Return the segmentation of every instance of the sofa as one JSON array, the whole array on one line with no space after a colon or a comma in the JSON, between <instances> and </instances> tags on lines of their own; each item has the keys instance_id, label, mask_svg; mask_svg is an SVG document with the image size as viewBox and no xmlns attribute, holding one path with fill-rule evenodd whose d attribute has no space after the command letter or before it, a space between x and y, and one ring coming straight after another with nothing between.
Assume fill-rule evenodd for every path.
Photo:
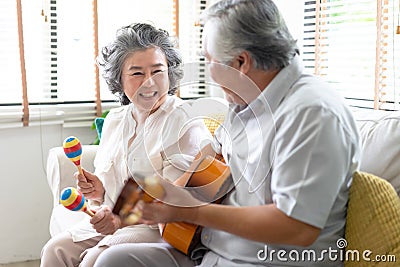
<instances>
[{"instance_id":1,"label":"sofa","mask_svg":"<svg viewBox=\"0 0 400 267\"><path fill-rule=\"evenodd\" d=\"M400 144L400 112L394 112L374 110L354 109L353 112L362 137L362 149L363 147L362 162L360 168L361 174L372 174L378 176L379 182L383 181L394 193L398 199L393 202L400 202L400 149L397 148ZM61 146L50 149L47 164L47 179L53 195L53 209L50 221L50 233L52 237L85 218L86 214L82 212L73 212L66 209L59 203L60 192L67 186L77 186L72 174L76 172L76 167L66 157ZM97 145L84 145L83 149L81 165L90 171L93 171L93 161L97 149ZM364 219L353 215L354 221L358 223ZM360 190L353 188L353 194L357 195L357 192L365 192ZM213 112L220 115L224 108ZM357 214L359 211L352 209L352 214ZM395 227L400 228L400 218ZM361 197L364 197L370 193L363 193ZM400 250L400 242L395 247ZM363 199L357 201L367 203ZM370 211L366 210L367 214L372 214ZM386 198L386 192L382 193ZM382 189L374 188L378 191ZM347 239L348 233L345 234ZM400 255L398 257L400 261Z\"/></svg>"}]
</instances>

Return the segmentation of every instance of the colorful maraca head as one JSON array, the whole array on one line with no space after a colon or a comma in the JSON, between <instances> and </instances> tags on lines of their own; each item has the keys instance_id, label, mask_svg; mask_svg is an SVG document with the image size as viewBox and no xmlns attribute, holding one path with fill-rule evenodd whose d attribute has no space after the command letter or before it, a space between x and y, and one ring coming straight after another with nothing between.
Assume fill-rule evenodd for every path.
<instances>
[{"instance_id":1,"label":"colorful maraca head","mask_svg":"<svg viewBox=\"0 0 400 267\"><path fill-rule=\"evenodd\" d=\"M70 210L75 211L86 211L87 209L86 202L84 197L82 193L75 188L73 187L68 187L64 189L63 189L60 196L60 203L65 207Z\"/></svg>"},{"instance_id":2,"label":"colorful maraca head","mask_svg":"<svg viewBox=\"0 0 400 267\"><path fill-rule=\"evenodd\" d=\"M63 145L64 151L66 155L76 166L80 166L80 162L82 151L81 143L80 143L79 139L73 136L69 136L64 140Z\"/></svg>"}]
</instances>

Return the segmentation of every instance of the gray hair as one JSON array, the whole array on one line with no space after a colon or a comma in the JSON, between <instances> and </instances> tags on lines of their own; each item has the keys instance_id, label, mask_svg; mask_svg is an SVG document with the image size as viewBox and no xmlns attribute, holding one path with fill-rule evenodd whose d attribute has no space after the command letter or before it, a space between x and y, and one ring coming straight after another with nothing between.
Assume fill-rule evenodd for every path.
<instances>
[{"instance_id":1,"label":"gray hair","mask_svg":"<svg viewBox=\"0 0 400 267\"><path fill-rule=\"evenodd\" d=\"M136 23L120 28L117 32L115 40L108 45L102 48L101 53L97 60L98 64L103 68L103 76L111 92L119 97L119 99L122 105L126 105L130 103L130 101L124 92L121 83L122 71L122 67L127 57L133 52L143 50L154 47L160 48L163 52L165 54L168 66L169 86L168 94L171 95L175 94L179 82L183 76L183 71L181 67L182 59L180 54L176 47L176 43L169 36L168 32L161 29L157 29L151 25L143 23Z\"/></svg>"},{"instance_id":2,"label":"gray hair","mask_svg":"<svg viewBox=\"0 0 400 267\"><path fill-rule=\"evenodd\" d=\"M299 53L296 42L291 35L282 16L274 3L270 0L222 0L209 7L202 15L202 22L205 23L209 21L217 30L215 41L217 50L214 57L222 63L227 64L236 56L244 51L249 52L254 61L254 67L263 70L278 70L287 66L295 55Z\"/></svg>"}]
</instances>

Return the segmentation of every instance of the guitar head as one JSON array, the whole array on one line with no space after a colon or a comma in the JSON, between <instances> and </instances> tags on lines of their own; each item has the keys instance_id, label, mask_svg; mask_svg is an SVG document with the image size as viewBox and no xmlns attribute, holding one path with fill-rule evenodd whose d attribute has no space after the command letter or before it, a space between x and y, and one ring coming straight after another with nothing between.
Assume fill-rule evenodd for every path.
<instances>
[{"instance_id":1,"label":"guitar head","mask_svg":"<svg viewBox=\"0 0 400 267\"><path fill-rule=\"evenodd\" d=\"M141 200L145 202L151 202L155 199L162 199L164 194L164 190L159 181L157 177L153 175L149 176L139 173L134 173L134 178L130 177L125 184L119 196L113 209L113 213L119 216L124 223L131 225L136 224L140 218L142 214L138 209L134 209L138 201Z\"/></svg>"},{"instance_id":2,"label":"guitar head","mask_svg":"<svg viewBox=\"0 0 400 267\"><path fill-rule=\"evenodd\" d=\"M122 221L126 218L131 214L131 210L135 207L136 203L141 199L142 194L142 190L141 188L135 181L131 176L127 181L122 190L116 202L112 211L115 214L121 217Z\"/></svg>"}]
</instances>

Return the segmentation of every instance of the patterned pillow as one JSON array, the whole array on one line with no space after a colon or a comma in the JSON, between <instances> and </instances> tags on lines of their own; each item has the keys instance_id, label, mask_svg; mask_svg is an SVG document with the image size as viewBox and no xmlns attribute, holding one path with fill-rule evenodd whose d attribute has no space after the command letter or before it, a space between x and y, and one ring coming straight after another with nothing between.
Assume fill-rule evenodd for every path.
<instances>
[{"instance_id":1,"label":"patterned pillow","mask_svg":"<svg viewBox=\"0 0 400 267\"><path fill-rule=\"evenodd\" d=\"M352 260L351 256L345 263L345 267L356 266L399 266L395 263L383 262L374 261L376 256L384 255L388 258L389 255L395 255L398 265L400 260L400 199L393 187L390 183L385 180L371 174L363 172L355 172L350 190L346 224L345 238L347 242L346 252L350 255L352 251L356 250L359 252L360 260ZM363 252L368 250L372 252L368 257L372 260L369 262L363 259Z\"/></svg>"},{"instance_id":2,"label":"patterned pillow","mask_svg":"<svg viewBox=\"0 0 400 267\"><path fill-rule=\"evenodd\" d=\"M206 126L212 135L214 135L215 131L220 125L224 120L225 116L225 115L221 113L222 114L215 114L211 116L207 117L203 119Z\"/></svg>"}]
</instances>

